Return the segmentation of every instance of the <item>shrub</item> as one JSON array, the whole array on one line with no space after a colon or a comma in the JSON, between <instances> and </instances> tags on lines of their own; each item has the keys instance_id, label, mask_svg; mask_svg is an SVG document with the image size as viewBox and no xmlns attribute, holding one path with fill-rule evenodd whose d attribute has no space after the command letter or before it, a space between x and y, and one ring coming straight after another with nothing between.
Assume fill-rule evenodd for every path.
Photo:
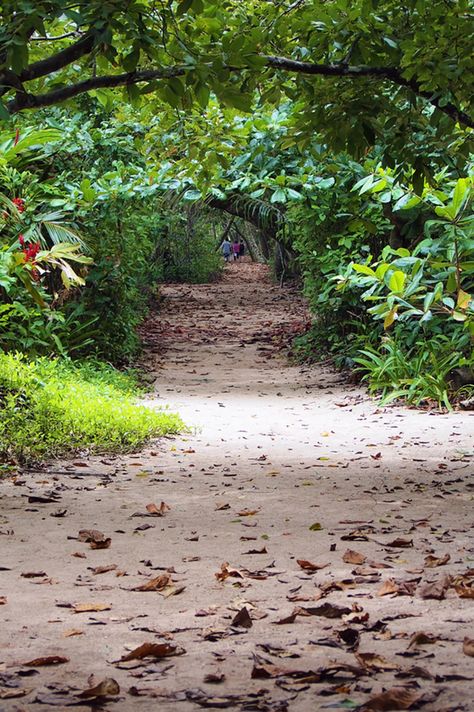
<instances>
[{"instance_id":1,"label":"shrub","mask_svg":"<svg viewBox=\"0 0 474 712\"><path fill-rule=\"evenodd\" d=\"M30 360L19 354L0 354L0 456L14 457L23 460L29 460L44 456L55 456L79 449L102 451L134 450L149 438L177 432L184 427L178 415L165 411L156 411L137 404L133 394L137 392L136 376L122 373L107 365L89 361L73 362L67 359L57 360L40 359Z\"/></svg>"}]
</instances>

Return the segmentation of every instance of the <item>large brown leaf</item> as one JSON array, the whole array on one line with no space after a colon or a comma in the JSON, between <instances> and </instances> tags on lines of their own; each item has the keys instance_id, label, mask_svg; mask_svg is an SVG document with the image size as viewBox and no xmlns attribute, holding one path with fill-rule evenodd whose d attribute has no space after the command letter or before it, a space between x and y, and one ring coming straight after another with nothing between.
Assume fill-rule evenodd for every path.
<instances>
[{"instance_id":1,"label":"large brown leaf","mask_svg":"<svg viewBox=\"0 0 474 712\"><path fill-rule=\"evenodd\" d=\"M112 678L106 678L96 685L85 690L77 695L78 698L85 699L95 699L118 695L120 692L120 687L116 680Z\"/></svg>"},{"instance_id":2,"label":"large brown leaf","mask_svg":"<svg viewBox=\"0 0 474 712\"><path fill-rule=\"evenodd\" d=\"M167 643L157 643L145 642L130 652L122 656L118 662L126 662L134 660L139 660L149 657L158 659L173 656L184 654L186 651L181 647Z\"/></svg>"},{"instance_id":3,"label":"large brown leaf","mask_svg":"<svg viewBox=\"0 0 474 712\"><path fill-rule=\"evenodd\" d=\"M394 687L369 699L363 706L362 710L371 710L379 712L390 712L394 710L409 710L420 697L420 692L409 688L401 687Z\"/></svg>"}]
</instances>

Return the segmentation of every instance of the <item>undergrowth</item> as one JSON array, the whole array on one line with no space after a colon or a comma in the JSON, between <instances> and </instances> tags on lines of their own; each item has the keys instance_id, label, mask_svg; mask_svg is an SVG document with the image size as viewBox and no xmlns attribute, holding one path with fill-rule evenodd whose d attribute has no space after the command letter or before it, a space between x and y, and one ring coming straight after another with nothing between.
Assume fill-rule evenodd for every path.
<instances>
[{"instance_id":1,"label":"undergrowth","mask_svg":"<svg viewBox=\"0 0 474 712\"><path fill-rule=\"evenodd\" d=\"M42 358L31 360L20 354L0 354L0 457L27 460L56 456L80 449L95 451L129 451L137 448L149 438L179 432L184 426L178 415L165 411L155 411L138 404L135 396L139 391L136 374L123 373L105 364L93 361L73 362L67 359L53 360Z\"/></svg>"}]
</instances>

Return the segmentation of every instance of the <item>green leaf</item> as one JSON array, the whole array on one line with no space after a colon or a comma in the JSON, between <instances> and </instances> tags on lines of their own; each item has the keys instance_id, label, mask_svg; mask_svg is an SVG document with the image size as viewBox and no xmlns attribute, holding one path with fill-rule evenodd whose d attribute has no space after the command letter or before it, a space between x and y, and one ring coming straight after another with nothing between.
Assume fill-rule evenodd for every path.
<instances>
[{"instance_id":1,"label":"green leaf","mask_svg":"<svg viewBox=\"0 0 474 712\"><path fill-rule=\"evenodd\" d=\"M286 201L286 193L284 189L280 188L278 188L272 195L270 199L271 204L272 203L285 203Z\"/></svg>"},{"instance_id":2,"label":"green leaf","mask_svg":"<svg viewBox=\"0 0 474 712\"><path fill-rule=\"evenodd\" d=\"M459 215L463 208L466 202L469 197L471 191L470 180L463 178L461 178L457 181L453 195L452 204L451 203L455 218Z\"/></svg>"},{"instance_id":3,"label":"green leaf","mask_svg":"<svg viewBox=\"0 0 474 712\"><path fill-rule=\"evenodd\" d=\"M398 269L391 275L388 283L389 289L393 292L398 293L402 292L406 281L406 274Z\"/></svg>"},{"instance_id":4,"label":"green leaf","mask_svg":"<svg viewBox=\"0 0 474 712\"><path fill-rule=\"evenodd\" d=\"M359 273L374 277L376 277L376 272L368 266L360 264L353 264L352 266L353 270Z\"/></svg>"},{"instance_id":5,"label":"green leaf","mask_svg":"<svg viewBox=\"0 0 474 712\"><path fill-rule=\"evenodd\" d=\"M322 525L318 522L314 523L309 527L310 532L311 531L320 531L323 529Z\"/></svg>"},{"instance_id":6,"label":"green leaf","mask_svg":"<svg viewBox=\"0 0 474 712\"><path fill-rule=\"evenodd\" d=\"M195 89L195 94L197 99L200 106L204 109L206 108L209 102L210 94L210 89L205 84L199 83Z\"/></svg>"}]
</instances>

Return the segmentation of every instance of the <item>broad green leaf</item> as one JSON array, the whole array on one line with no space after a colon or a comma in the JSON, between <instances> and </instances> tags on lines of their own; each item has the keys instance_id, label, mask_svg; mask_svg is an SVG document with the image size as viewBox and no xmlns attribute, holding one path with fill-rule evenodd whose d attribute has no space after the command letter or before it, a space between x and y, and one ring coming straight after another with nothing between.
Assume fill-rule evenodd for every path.
<instances>
[{"instance_id":1,"label":"broad green leaf","mask_svg":"<svg viewBox=\"0 0 474 712\"><path fill-rule=\"evenodd\" d=\"M360 264L353 264L352 266L353 270L359 273L374 277L376 277L376 272L368 266Z\"/></svg>"},{"instance_id":2,"label":"broad green leaf","mask_svg":"<svg viewBox=\"0 0 474 712\"><path fill-rule=\"evenodd\" d=\"M406 275L404 272L397 270L391 275L389 281L388 285L391 291L398 293L402 292L406 281Z\"/></svg>"}]
</instances>

